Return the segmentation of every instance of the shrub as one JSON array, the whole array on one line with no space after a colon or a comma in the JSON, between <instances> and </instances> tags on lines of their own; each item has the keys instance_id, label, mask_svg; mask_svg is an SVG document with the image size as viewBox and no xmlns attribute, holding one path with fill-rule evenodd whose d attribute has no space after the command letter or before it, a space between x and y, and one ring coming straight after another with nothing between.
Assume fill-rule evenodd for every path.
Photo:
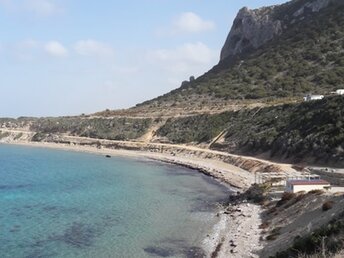
<instances>
[{"instance_id":1,"label":"shrub","mask_svg":"<svg viewBox=\"0 0 344 258\"><path fill-rule=\"evenodd\" d=\"M17 134L14 138L14 140L16 140L20 139L23 135L23 133L21 133Z\"/></svg>"},{"instance_id":2,"label":"shrub","mask_svg":"<svg viewBox=\"0 0 344 258\"><path fill-rule=\"evenodd\" d=\"M8 137L10 134L11 133L6 132L2 132L4 133L0 132L0 139Z\"/></svg>"},{"instance_id":3,"label":"shrub","mask_svg":"<svg viewBox=\"0 0 344 258\"><path fill-rule=\"evenodd\" d=\"M277 236L273 234L269 235L265 238L267 239L265 240L272 241L277 239Z\"/></svg>"},{"instance_id":4,"label":"shrub","mask_svg":"<svg viewBox=\"0 0 344 258\"><path fill-rule=\"evenodd\" d=\"M259 229L265 229L269 227L269 223L267 222L262 223L259 227Z\"/></svg>"},{"instance_id":5,"label":"shrub","mask_svg":"<svg viewBox=\"0 0 344 258\"><path fill-rule=\"evenodd\" d=\"M277 236L281 234L280 233L281 227L278 227L274 228L271 232L271 234L266 237L266 240L271 241L275 240L276 238L277 240Z\"/></svg>"},{"instance_id":6,"label":"shrub","mask_svg":"<svg viewBox=\"0 0 344 258\"><path fill-rule=\"evenodd\" d=\"M325 192L322 190L318 189L316 190L312 190L307 193L310 195L321 195Z\"/></svg>"},{"instance_id":7,"label":"shrub","mask_svg":"<svg viewBox=\"0 0 344 258\"><path fill-rule=\"evenodd\" d=\"M290 200L296 197L296 194L294 193L284 192L286 193L283 193L281 200L276 203L276 207L282 206L284 204Z\"/></svg>"},{"instance_id":8,"label":"shrub","mask_svg":"<svg viewBox=\"0 0 344 258\"><path fill-rule=\"evenodd\" d=\"M332 201L327 201L325 202L324 202L322 206L322 210L325 211L329 210L333 208L334 202Z\"/></svg>"}]
</instances>

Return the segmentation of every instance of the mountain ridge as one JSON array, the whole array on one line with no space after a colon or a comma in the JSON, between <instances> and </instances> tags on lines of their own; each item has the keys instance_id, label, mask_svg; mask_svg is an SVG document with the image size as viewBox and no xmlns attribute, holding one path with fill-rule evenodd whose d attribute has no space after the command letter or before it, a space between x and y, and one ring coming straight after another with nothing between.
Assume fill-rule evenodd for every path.
<instances>
[{"instance_id":1,"label":"mountain ridge","mask_svg":"<svg viewBox=\"0 0 344 258\"><path fill-rule=\"evenodd\" d=\"M304 95L310 93L326 94L340 87L344 87L341 74L344 74L344 57L343 53L344 39L344 20L342 16L344 3L339 0L297 0L271 8L276 19L284 20L283 25L288 21L288 25L281 34L268 41L256 49L249 48L239 54L225 58L203 75L192 81L182 84L182 86L154 99L142 102L129 110L139 112L156 109L168 109L183 108L197 111L198 100L202 100L215 110L218 104L225 107L251 100L264 103L271 100L275 102L282 98L292 98L292 100L282 100L282 104L289 101L301 101ZM268 6L261 10L270 10ZM297 12L296 18L292 15Z\"/></svg>"}]
</instances>

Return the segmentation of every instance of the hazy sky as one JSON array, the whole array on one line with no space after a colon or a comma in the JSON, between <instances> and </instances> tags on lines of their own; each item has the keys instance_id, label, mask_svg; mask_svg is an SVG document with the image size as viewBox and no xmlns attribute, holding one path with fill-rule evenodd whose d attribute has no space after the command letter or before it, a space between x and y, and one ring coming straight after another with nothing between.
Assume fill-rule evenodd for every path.
<instances>
[{"instance_id":1,"label":"hazy sky","mask_svg":"<svg viewBox=\"0 0 344 258\"><path fill-rule=\"evenodd\" d=\"M252 8L286 2L282 0L245 0L241 1L227 0L206 1L196 0L127 0L123 1L65 0L0 0L0 117L77 115L83 113L90 113L106 109L126 108L148 99L158 96L180 86L181 82L193 75L197 77L205 72L218 62L221 49L237 12L243 5Z\"/></svg>"}]
</instances>

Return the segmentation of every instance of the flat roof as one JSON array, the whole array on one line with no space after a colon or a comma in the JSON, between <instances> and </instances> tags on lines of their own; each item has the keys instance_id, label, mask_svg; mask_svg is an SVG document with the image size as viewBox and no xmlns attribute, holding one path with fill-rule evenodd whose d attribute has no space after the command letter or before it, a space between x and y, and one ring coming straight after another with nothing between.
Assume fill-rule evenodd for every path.
<instances>
[{"instance_id":1,"label":"flat roof","mask_svg":"<svg viewBox=\"0 0 344 258\"><path fill-rule=\"evenodd\" d=\"M317 180L289 180L288 183L292 185L329 185L330 183L325 180L319 179L315 179Z\"/></svg>"}]
</instances>

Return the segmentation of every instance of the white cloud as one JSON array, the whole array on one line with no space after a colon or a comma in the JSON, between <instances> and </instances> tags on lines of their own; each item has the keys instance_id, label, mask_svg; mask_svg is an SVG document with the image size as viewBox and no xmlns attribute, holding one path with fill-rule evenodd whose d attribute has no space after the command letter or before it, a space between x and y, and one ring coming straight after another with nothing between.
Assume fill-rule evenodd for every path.
<instances>
[{"instance_id":1,"label":"white cloud","mask_svg":"<svg viewBox=\"0 0 344 258\"><path fill-rule=\"evenodd\" d=\"M173 23L173 32L176 33L196 33L211 30L215 28L215 23L212 21L204 20L199 16L196 14L192 12L185 12L180 15Z\"/></svg>"},{"instance_id":2,"label":"white cloud","mask_svg":"<svg viewBox=\"0 0 344 258\"><path fill-rule=\"evenodd\" d=\"M50 55L56 57L65 57L68 55L68 51L60 42L56 41L51 41L46 44L45 43L44 50Z\"/></svg>"},{"instance_id":3,"label":"white cloud","mask_svg":"<svg viewBox=\"0 0 344 258\"><path fill-rule=\"evenodd\" d=\"M90 39L86 40L81 40L75 43L74 48L77 53L82 56L96 57L103 58L111 58L114 56L114 52L113 48L109 46L104 43L94 40Z\"/></svg>"},{"instance_id":4,"label":"white cloud","mask_svg":"<svg viewBox=\"0 0 344 258\"><path fill-rule=\"evenodd\" d=\"M153 52L152 55L155 58L162 61L184 62L188 63L201 64L206 64L213 61L215 56L216 56L216 52L210 49L208 46L201 42L195 43L188 43L174 49L160 49Z\"/></svg>"},{"instance_id":5,"label":"white cloud","mask_svg":"<svg viewBox=\"0 0 344 258\"><path fill-rule=\"evenodd\" d=\"M37 15L42 16L49 16L57 13L61 11L61 8L59 7L53 2L49 0L26 0L25 2L25 6L27 10Z\"/></svg>"}]
</instances>

